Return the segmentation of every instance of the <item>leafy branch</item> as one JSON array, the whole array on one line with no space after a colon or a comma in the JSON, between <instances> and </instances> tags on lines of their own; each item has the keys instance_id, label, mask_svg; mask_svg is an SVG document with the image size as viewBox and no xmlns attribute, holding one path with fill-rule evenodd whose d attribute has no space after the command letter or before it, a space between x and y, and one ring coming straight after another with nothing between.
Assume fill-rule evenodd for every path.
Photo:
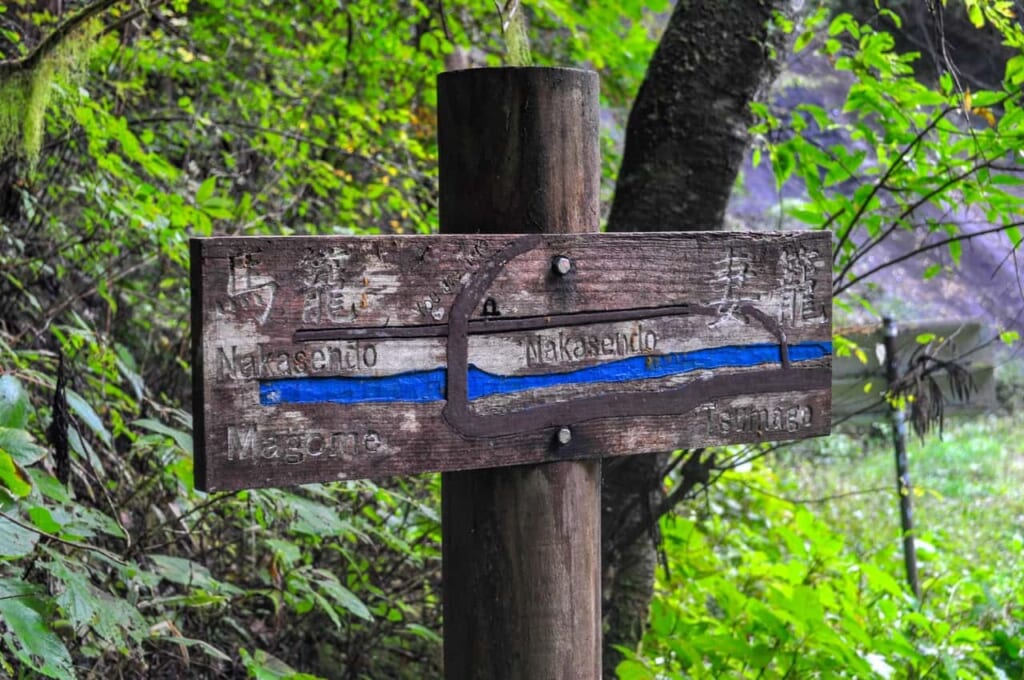
<instances>
[{"instance_id":1,"label":"leafy branch","mask_svg":"<svg viewBox=\"0 0 1024 680\"><path fill-rule=\"evenodd\" d=\"M114 562L123 565L127 564L120 557L100 547L65 539L23 522L0 510L0 518L12 523L25 530L36 534L48 540L76 549L90 551L97 553Z\"/></svg>"},{"instance_id":2,"label":"leafy branch","mask_svg":"<svg viewBox=\"0 0 1024 680\"><path fill-rule=\"evenodd\" d=\"M955 107L947 106L905 146L897 157L889 166L884 174L872 187L869 193L860 203L857 210L843 231L834 251L833 260L839 256L845 244L867 209L872 200L887 183L897 169L906 163L907 156L918 147L923 140ZM829 218L829 223L833 220L834 216Z\"/></svg>"},{"instance_id":3,"label":"leafy branch","mask_svg":"<svg viewBox=\"0 0 1024 680\"><path fill-rule=\"evenodd\" d=\"M34 69L49 55L54 52L69 35L89 21L98 16L123 0L100 0L96 2L85 6L70 16L42 39L39 43L23 56L12 60L0 61L0 79L6 78L15 73L22 72L30 72Z\"/></svg>"}]
</instances>

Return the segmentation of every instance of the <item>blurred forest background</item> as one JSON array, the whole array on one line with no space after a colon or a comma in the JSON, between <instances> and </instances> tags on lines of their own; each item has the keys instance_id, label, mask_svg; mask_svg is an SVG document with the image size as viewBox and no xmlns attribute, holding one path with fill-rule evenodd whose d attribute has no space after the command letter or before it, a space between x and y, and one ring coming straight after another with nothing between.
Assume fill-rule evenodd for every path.
<instances>
[{"instance_id":1,"label":"blurred forest background","mask_svg":"<svg viewBox=\"0 0 1024 680\"><path fill-rule=\"evenodd\" d=\"M503 65L511 52L501 26L514 9L526 18L533 63L592 68L602 76L603 204L612 210L630 111L674 9L667 0L612 3L560 0L506 3L219 0L9 0L0 6L0 678L420 678L441 676L439 480L436 475L209 495L192 488L188 237L215 234L396 234L436 232L435 74L448 68ZM888 421L845 423L829 438L780 449L769 445L671 454L655 477L657 527L634 536L657 560L645 629L609 620L606 675L624 678L1024 678L1024 423L1024 363L1016 354L1024 321L1021 277L1024 44L1020 3L1000 0L747 2L774 10L755 46L772 64L755 101L746 102L739 176L722 187L729 208L711 228L832 229L836 325L874 323L882 316L981 318L997 351L997 407L935 427L910 442L923 596L918 600L905 585ZM692 34L693 72L714 72L715 35ZM920 408L920 390L889 393L881 382L865 387L871 399ZM696 97L673 100L692 120L715 119L717 102ZM836 352L867 364L874 349L837 335ZM737 11L732 3L688 3L713 15ZM925 334L916 339L925 352L947 340Z\"/></svg>"}]
</instances>

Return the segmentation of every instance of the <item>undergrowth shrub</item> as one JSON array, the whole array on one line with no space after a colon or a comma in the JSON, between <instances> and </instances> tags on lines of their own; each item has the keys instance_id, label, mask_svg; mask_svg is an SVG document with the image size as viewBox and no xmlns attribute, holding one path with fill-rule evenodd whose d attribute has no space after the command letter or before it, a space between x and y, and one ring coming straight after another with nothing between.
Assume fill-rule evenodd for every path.
<instances>
[{"instance_id":1,"label":"undergrowth shrub","mask_svg":"<svg viewBox=\"0 0 1024 680\"><path fill-rule=\"evenodd\" d=\"M781 483L769 468L761 464L752 471L727 473L710 492L704 510L663 520L665 566L660 572L649 627L641 648L618 667L619 677L628 680L663 678L877 678L887 680L929 678L1020 678L1024 637L1024 588L1006 581L1013 575L994 573L984 561L959 558L960 551L946 550L941 536L930 533L922 559L941 565L926 572L923 602L917 604L903 582L898 525L868 520L866 531L887 534L892 539L876 542L870 552L859 553L836 528L809 508L782 498L797 491ZM1009 585L1012 596L1002 601L994 592ZM1020 535L1013 542L1019 555L1024 546ZM878 502L895 505L895 500L884 495Z\"/></svg>"}]
</instances>

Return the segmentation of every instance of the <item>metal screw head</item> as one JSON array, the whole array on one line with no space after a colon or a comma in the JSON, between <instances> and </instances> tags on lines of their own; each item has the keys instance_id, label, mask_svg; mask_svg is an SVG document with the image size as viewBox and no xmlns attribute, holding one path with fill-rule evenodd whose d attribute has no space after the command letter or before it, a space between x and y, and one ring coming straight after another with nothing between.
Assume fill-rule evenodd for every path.
<instances>
[{"instance_id":1,"label":"metal screw head","mask_svg":"<svg viewBox=\"0 0 1024 680\"><path fill-rule=\"evenodd\" d=\"M570 259L564 256L556 256L553 260L552 267L555 272L560 275L565 275L571 271L572 263Z\"/></svg>"},{"instance_id":2,"label":"metal screw head","mask_svg":"<svg viewBox=\"0 0 1024 680\"><path fill-rule=\"evenodd\" d=\"M566 445L570 443L572 438L572 434L570 428L566 427L561 427L557 434L557 440L560 445Z\"/></svg>"}]
</instances>

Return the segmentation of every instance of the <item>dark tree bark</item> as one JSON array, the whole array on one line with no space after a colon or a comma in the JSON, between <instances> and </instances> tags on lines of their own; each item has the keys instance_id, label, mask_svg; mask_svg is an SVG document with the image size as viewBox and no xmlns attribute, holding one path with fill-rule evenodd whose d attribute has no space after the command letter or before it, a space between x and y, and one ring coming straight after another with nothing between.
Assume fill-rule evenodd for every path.
<instances>
[{"instance_id":1,"label":"dark tree bark","mask_svg":"<svg viewBox=\"0 0 1024 680\"><path fill-rule=\"evenodd\" d=\"M776 12L789 12L788 0L678 0L628 119L625 150L608 224L609 231L721 230L726 205L750 138L747 131L753 120L748 105L771 85L777 73L785 35L771 23ZM604 653L604 677L612 679L621 656L613 646L635 648L642 634L652 594L657 557L655 535L657 510L664 496L661 485L668 453L605 461L602 506ZM701 475L700 465L686 465L687 475Z\"/></svg>"}]
</instances>

